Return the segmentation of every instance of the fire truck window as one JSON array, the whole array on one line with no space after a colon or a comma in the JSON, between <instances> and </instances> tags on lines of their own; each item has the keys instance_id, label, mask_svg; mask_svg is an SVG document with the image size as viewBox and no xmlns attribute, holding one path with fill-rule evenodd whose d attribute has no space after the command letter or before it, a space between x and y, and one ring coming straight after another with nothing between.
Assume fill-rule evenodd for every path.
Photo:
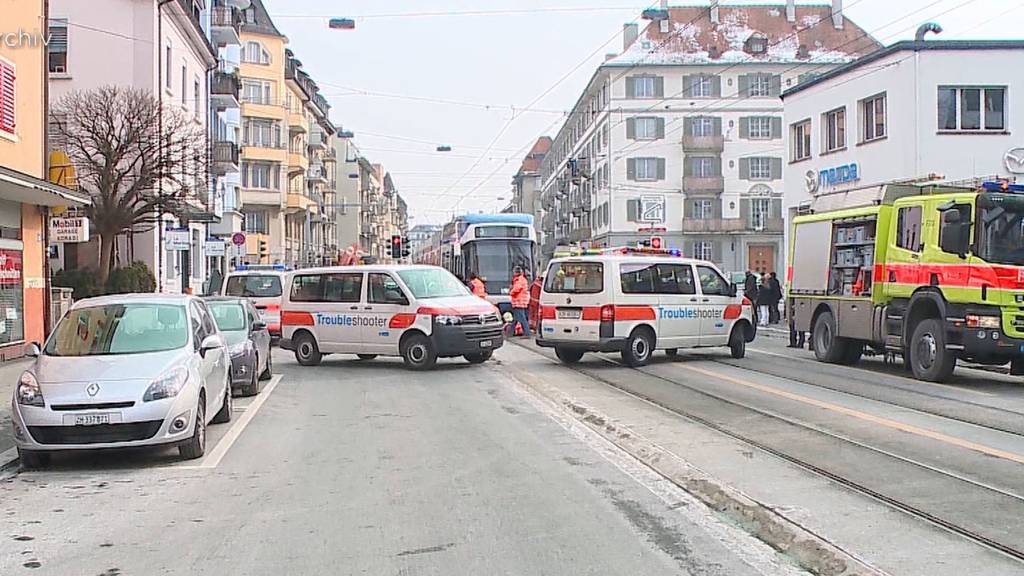
<instances>
[{"instance_id":1,"label":"fire truck window","mask_svg":"<svg viewBox=\"0 0 1024 576\"><path fill-rule=\"evenodd\" d=\"M898 247L916 252L920 252L922 245L921 235L922 213L922 208L919 206L908 207L900 208L898 212L897 234L896 243Z\"/></svg>"}]
</instances>

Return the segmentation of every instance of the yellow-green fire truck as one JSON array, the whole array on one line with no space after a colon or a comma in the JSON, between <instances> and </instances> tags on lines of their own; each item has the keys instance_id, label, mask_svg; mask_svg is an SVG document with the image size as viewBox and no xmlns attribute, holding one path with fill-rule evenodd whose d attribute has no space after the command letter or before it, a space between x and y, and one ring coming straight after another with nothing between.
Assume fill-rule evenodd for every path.
<instances>
[{"instance_id":1,"label":"yellow-green fire truck","mask_svg":"<svg viewBox=\"0 0 1024 576\"><path fill-rule=\"evenodd\" d=\"M933 184L888 184L817 196L807 214L794 217L791 230L787 304L796 330L809 332L817 360L851 365L860 359L866 345L881 353L896 352L918 380L943 381L950 376L958 359L985 364L1011 364L1011 374L1024 374L1024 186L998 181L972 188Z\"/></svg>"}]
</instances>

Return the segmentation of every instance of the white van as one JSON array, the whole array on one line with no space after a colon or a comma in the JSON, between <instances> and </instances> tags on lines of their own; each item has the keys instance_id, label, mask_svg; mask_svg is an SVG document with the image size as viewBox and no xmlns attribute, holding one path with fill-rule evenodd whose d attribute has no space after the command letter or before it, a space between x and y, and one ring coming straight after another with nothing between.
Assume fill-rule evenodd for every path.
<instances>
[{"instance_id":1,"label":"white van","mask_svg":"<svg viewBox=\"0 0 1024 576\"><path fill-rule=\"evenodd\" d=\"M615 249L598 254L554 259L549 264L540 300L541 316L537 345L554 348L559 359L566 363L578 363L585 351L620 352L626 365L639 366L647 364L656 348L674 356L680 348L728 346L734 358L743 358L746 343L752 341L756 334L752 302L736 293L735 288L711 262L673 256L670 251Z\"/></svg>"},{"instance_id":2,"label":"white van","mask_svg":"<svg viewBox=\"0 0 1024 576\"><path fill-rule=\"evenodd\" d=\"M257 266L249 267L243 265L227 274L221 288L220 294L224 296L243 297L249 299L257 309L261 316L261 320L266 324L273 340L279 339L281 335L281 319L282 289L284 277L286 273L284 267Z\"/></svg>"},{"instance_id":3,"label":"white van","mask_svg":"<svg viewBox=\"0 0 1024 576\"><path fill-rule=\"evenodd\" d=\"M454 275L441 267L421 265L382 265L305 269L287 274L282 307L282 348L294 351L298 362L306 366L318 364L324 354L335 353L355 354L367 361L379 355L401 356L409 368L426 369L434 365L437 358L462 356L472 364L486 362L503 343L503 323L495 306L473 295Z\"/></svg>"}]
</instances>

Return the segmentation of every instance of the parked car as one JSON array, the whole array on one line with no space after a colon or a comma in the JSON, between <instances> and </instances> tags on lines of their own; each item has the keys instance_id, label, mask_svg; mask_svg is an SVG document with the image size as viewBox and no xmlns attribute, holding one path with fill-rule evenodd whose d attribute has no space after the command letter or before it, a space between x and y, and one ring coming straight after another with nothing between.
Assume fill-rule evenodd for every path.
<instances>
[{"instance_id":1,"label":"parked car","mask_svg":"<svg viewBox=\"0 0 1024 576\"><path fill-rule=\"evenodd\" d=\"M271 338L266 323L262 321L255 307L249 300L243 298L215 297L205 300L219 329L225 338L231 359L231 385L233 390L240 390L243 395L254 396L260 392L260 381L269 380L272 375Z\"/></svg>"},{"instance_id":2,"label":"parked car","mask_svg":"<svg viewBox=\"0 0 1024 576\"><path fill-rule=\"evenodd\" d=\"M206 450L206 424L230 421L232 405L226 344L203 300L188 295L124 294L79 300L59 322L42 348L32 342L26 352L35 359L16 384L12 406L14 438L23 466L31 468L47 464L51 451L165 445L177 446L183 458L200 458Z\"/></svg>"}]
</instances>

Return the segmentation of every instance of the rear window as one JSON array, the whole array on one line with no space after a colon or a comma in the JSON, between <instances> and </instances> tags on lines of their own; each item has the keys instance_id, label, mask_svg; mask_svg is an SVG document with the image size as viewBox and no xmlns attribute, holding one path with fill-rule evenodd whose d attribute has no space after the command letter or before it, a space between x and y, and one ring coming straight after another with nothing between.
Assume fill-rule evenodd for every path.
<instances>
[{"instance_id":1,"label":"rear window","mask_svg":"<svg viewBox=\"0 0 1024 576\"><path fill-rule=\"evenodd\" d=\"M603 264L598 262L563 262L559 263L553 263L550 267L546 276L545 291L549 293L572 293L576 294L599 293L603 291Z\"/></svg>"},{"instance_id":2,"label":"rear window","mask_svg":"<svg viewBox=\"0 0 1024 576\"><path fill-rule=\"evenodd\" d=\"M229 296L250 297L280 297L282 293L282 287L279 275L236 275L228 278L225 289L225 294Z\"/></svg>"}]
</instances>

